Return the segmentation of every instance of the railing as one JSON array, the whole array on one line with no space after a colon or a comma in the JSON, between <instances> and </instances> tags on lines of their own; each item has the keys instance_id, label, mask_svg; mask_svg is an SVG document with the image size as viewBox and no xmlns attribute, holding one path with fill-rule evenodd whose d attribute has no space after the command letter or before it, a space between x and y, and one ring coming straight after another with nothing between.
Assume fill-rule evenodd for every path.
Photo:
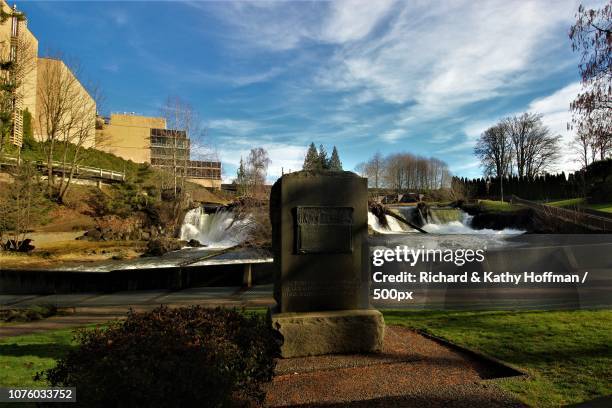
<instances>
[{"instance_id":1,"label":"railing","mask_svg":"<svg viewBox=\"0 0 612 408\"><path fill-rule=\"evenodd\" d=\"M513 195L511 201L513 203L517 203L543 213L563 220L569 222L584 226L604 232L612 232L612 219L594 214L581 211L572 210L564 208L556 207L525 200Z\"/></svg>"},{"instance_id":2,"label":"railing","mask_svg":"<svg viewBox=\"0 0 612 408\"><path fill-rule=\"evenodd\" d=\"M77 165L74 172L73 177L80 178L85 178L114 181L125 181L125 173L112 170L94 167ZM64 173L69 174L70 170L70 166L64 166L60 163L52 163L52 168L54 173ZM17 164L18 160L16 157L5 156L0 164L1 165L8 165L13 166ZM41 161L36 161L36 167L41 171L48 168L47 164Z\"/></svg>"}]
</instances>

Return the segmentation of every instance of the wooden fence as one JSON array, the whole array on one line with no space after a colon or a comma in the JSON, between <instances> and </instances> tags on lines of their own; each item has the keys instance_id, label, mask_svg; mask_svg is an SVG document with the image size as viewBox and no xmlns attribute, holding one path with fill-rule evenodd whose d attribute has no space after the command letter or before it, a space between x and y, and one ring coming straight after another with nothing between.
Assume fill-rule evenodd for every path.
<instances>
[{"instance_id":1,"label":"wooden fence","mask_svg":"<svg viewBox=\"0 0 612 408\"><path fill-rule=\"evenodd\" d=\"M545 215L550 216L569 222L585 226L591 229L603 232L612 232L612 219L604 216L596 215L591 212L586 212L551 206L522 199L516 196L511 196L511 202L523 205L541 213Z\"/></svg>"},{"instance_id":2,"label":"wooden fence","mask_svg":"<svg viewBox=\"0 0 612 408\"><path fill-rule=\"evenodd\" d=\"M81 179L90 179L102 181L119 182L125 181L125 173L112 170L95 167L76 165L73 177ZM52 162L53 174L61 174L65 171L67 177L70 172L70 166L64 166L60 163ZM5 156L0 164L0 166L15 166L19 159L9 156ZM48 168L46 163L38 160L35 164L38 170L45 174Z\"/></svg>"}]
</instances>

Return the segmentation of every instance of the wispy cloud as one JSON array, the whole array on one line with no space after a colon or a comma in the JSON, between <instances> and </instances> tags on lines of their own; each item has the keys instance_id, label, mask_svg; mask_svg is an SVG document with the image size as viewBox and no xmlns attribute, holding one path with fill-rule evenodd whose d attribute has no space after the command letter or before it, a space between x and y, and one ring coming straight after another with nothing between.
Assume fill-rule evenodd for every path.
<instances>
[{"instance_id":1,"label":"wispy cloud","mask_svg":"<svg viewBox=\"0 0 612 408\"><path fill-rule=\"evenodd\" d=\"M507 115L529 110L543 113L545 124L567 139L571 135L564 129L569 117L567 105L577 90L577 57L571 53L567 33L578 4L576 0L475 1L465 0L438 2L387 0L338 0L333 1L257 1L158 3L154 12L137 2L117 4L88 3L86 12L69 5L50 8L42 2L27 3L49 18L48 33L39 38L63 35L57 24L74 29L66 38L82 32L82 48L91 49L90 43L116 41L118 47L98 47L98 60L86 60L105 75L113 109L142 111L149 105L156 106L167 94L179 94L200 111L227 171L232 175L241 155L246 156L251 146L267 147L273 162L270 174L301 167L304 152L310 141L338 146L345 168L352 168L379 149L384 155L402 150L444 158L453 170L471 175L478 175L472 152L477 137L488 127ZM92 24L103 26L103 36L98 31L82 29ZM79 41L64 41L58 42L77 46Z\"/></svg>"},{"instance_id":2,"label":"wispy cloud","mask_svg":"<svg viewBox=\"0 0 612 408\"><path fill-rule=\"evenodd\" d=\"M109 14L111 21L116 24L116 25L121 26L125 25L129 23L129 19L128 15L125 10L121 9L114 8L109 10Z\"/></svg>"},{"instance_id":3,"label":"wispy cloud","mask_svg":"<svg viewBox=\"0 0 612 408\"><path fill-rule=\"evenodd\" d=\"M573 130L568 130L567 125L571 120L572 114L570 110L570 104L575 98L581 88L580 82L574 82L545 97L538 98L531 102L528 107L528 111L542 114L543 123L550 129L553 134L562 136L562 154L557 167L566 170L578 170L580 166L574 154L568 146L575 134Z\"/></svg>"},{"instance_id":4,"label":"wispy cloud","mask_svg":"<svg viewBox=\"0 0 612 408\"><path fill-rule=\"evenodd\" d=\"M325 67L318 79L320 84L341 90L353 89L359 93L367 92L371 101L375 97L384 101L398 104L414 102L405 114L410 118L437 117L449 114L468 104L500 96L525 83L525 72L536 70L544 63L540 58L552 48L547 42L560 23L568 20L567 7L551 7L543 2L522 2L493 1L484 3L465 2L441 3L404 3L384 34L356 45L341 48L337 52L332 63Z\"/></svg>"},{"instance_id":5,"label":"wispy cloud","mask_svg":"<svg viewBox=\"0 0 612 408\"><path fill-rule=\"evenodd\" d=\"M224 119L217 119L209 121L207 127L214 131L215 130L219 130L225 133L233 134L241 136L245 136L253 132L259 128L258 122L250 121L246 120Z\"/></svg>"}]
</instances>

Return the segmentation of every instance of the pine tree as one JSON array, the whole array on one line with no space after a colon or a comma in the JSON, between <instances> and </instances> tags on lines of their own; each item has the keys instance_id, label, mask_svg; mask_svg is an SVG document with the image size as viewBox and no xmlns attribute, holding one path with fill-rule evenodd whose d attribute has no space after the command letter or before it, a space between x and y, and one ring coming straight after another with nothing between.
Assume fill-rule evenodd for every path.
<instances>
[{"instance_id":1,"label":"pine tree","mask_svg":"<svg viewBox=\"0 0 612 408\"><path fill-rule=\"evenodd\" d=\"M323 145L321 144L319 148L318 163L318 169L325 169L325 170L329 169L329 160L327 156L327 153Z\"/></svg>"},{"instance_id":2,"label":"pine tree","mask_svg":"<svg viewBox=\"0 0 612 408\"><path fill-rule=\"evenodd\" d=\"M341 171L343 170L342 166L336 146L334 146L333 149L331 157L329 161L329 169L333 171Z\"/></svg>"},{"instance_id":3,"label":"pine tree","mask_svg":"<svg viewBox=\"0 0 612 408\"><path fill-rule=\"evenodd\" d=\"M314 143L311 143L308 150L306 155L305 158L303 166L303 170L315 170L319 168L318 164L319 162L319 156L316 148Z\"/></svg>"},{"instance_id":4,"label":"pine tree","mask_svg":"<svg viewBox=\"0 0 612 408\"><path fill-rule=\"evenodd\" d=\"M243 160L241 156L240 160L240 164L237 170L237 176L235 182L237 186L237 191L239 195L244 195L246 192L246 172Z\"/></svg>"}]
</instances>

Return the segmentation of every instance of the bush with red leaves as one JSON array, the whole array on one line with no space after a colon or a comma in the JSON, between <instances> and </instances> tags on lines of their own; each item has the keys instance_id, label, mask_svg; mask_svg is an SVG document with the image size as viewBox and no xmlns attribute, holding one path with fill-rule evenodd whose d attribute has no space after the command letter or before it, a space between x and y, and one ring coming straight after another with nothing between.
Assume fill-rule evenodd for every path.
<instances>
[{"instance_id":1,"label":"bush with red leaves","mask_svg":"<svg viewBox=\"0 0 612 408\"><path fill-rule=\"evenodd\" d=\"M194 307L171 309L162 306L148 313L130 313L124 322L112 323L108 328L84 329L76 332L77 347L59 360L57 366L37 375L37 380L46 379L51 386L77 387L77 399L80 406L105 407L161 407L176 406L187 407L250 406L262 404L265 394L261 386L272 379L276 358L280 353L280 337L263 317L246 315L234 310Z\"/></svg>"}]
</instances>

